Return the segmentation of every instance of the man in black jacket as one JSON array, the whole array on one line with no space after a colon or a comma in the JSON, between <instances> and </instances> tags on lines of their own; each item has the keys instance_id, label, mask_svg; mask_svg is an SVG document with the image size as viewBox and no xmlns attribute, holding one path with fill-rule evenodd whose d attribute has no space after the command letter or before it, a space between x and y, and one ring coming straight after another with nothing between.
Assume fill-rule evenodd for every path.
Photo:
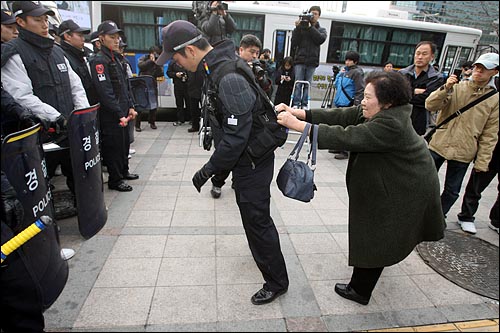
<instances>
[{"instance_id":1,"label":"man in black jacket","mask_svg":"<svg viewBox=\"0 0 500 333\"><path fill-rule=\"evenodd\" d=\"M300 19L295 22L296 28L292 31L291 49L294 54L294 62L295 80L307 81L311 84L313 75L319 64L320 47L325 41L327 37L327 33L325 28L321 27L318 21L321 14L321 10L319 6L312 6L309 11L310 16ZM300 83L296 85L294 97L292 102L293 106L304 107L308 107L308 90Z\"/></svg>"},{"instance_id":2,"label":"man in black jacket","mask_svg":"<svg viewBox=\"0 0 500 333\"><path fill-rule=\"evenodd\" d=\"M61 47L70 63L71 67L80 78L84 87L90 105L95 105L98 101L97 93L95 90L92 80L87 61L88 54L86 54L84 46L85 40L84 35L89 33L91 29L82 28L72 20L67 20L62 22L59 28L59 34L61 38Z\"/></svg>"},{"instance_id":3,"label":"man in black jacket","mask_svg":"<svg viewBox=\"0 0 500 333\"><path fill-rule=\"evenodd\" d=\"M216 96L210 96L217 99L216 106L210 118L212 131L220 137L215 150L207 163L194 175L192 181L199 193L202 187L214 174L226 171L232 171L236 199L251 252L265 281L264 286L251 297L251 302L256 305L269 303L287 291L289 283L285 263L280 246L279 235L270 214L270 184L273 177L274 165L274 152L263 157L259 164L252 165L250 158L245 154L248 145L258 134L253 125L253 112L262 107L260 95L250 86L249 81L239 73L231 72L221 77L224 63L236 61L234 43L228 39L213 48L194 25L186 21L179 20L171 23L162 30L163 44L163 52L158 61L159 65L172 58L188 71L195 72L199 69L205 70L205 82L220 82L216 88ZM245 72L252 76L251 69L243 63ZM212 123L214 117L220 121ZM204 92L208 93L207 84Z\"/></svg>"},{"instance_id":4,"label":"man in black jacket","mask_svg":"<svg viewBox=\"0 0 500 333\"><path fill-rule=\"evenodd\" d=\"M410 102L413 106L411 117L413 126L416 132L420 135L425 134L430 116L425 106L425 100L430 94L441 86L444 82L442 74L436 71L430 63L434 60L435 53L437 48L435 44L429 41L422 41L415 47L414 64L399 71L402 74L409 80L412 88L412 98Z\"/></svg>"},{"instance_id":5,"label":"man in black jacket","mask_svg":"<svg viewBox=\"0 0 500 333\"><path fill-rule=\"evenodd\" d=\"M158 57L161 50L156 46L152 46L149 50L149 54L145 55L140 58L138 63L139 71L139 75L147 75L151 76L156 79L164 76L163 70L162 66L158 66L155 62ZM149 110L148 121L150 125L151 129L155 130L157 128L156 123L155 125L157 109ZM135 128L137 132L141 132L141 114L140 112L136 119ZM155 81L155 90L156 98L158 98L158 86Z\"/></svg>"}]
</instances>

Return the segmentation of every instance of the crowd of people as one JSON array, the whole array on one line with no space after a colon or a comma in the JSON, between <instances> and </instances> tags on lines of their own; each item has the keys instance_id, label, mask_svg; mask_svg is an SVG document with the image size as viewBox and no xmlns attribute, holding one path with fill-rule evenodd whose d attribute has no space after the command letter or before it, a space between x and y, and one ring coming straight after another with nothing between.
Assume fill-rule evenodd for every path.
<instances>
[{"instance_id":1,"label":"crowd of people","mask_svg":"<svg viewBox=\"0 0 500 333\"><path fill-rule=\"evenodd\" d=\"M162 79L164 64L168 66L166 73L173 81L177 111L174 126L182 126L190 118L190 133L200 132L200 116L208 117L215 148L207 162L193 175L192 182L198 192L211 179L211 197L220 198L226 179L232 174L232 185L250 250L265 283L250 299L254 305L267 304L288 291L289 279L277 229L271 216L270 190L274 169L274 146L260 152L253 142L261 144L266 130L255 115L263 113L274 103L277 113L275 121L286 128L302 132L308 123L319 124L318 147L336 153L336 159L349 159L346 183L349 194L349 265L354 267L350 283L335 285L335 291L342 297L367 306L383 269L404 260L420 242L438 240L444 237L446 215L459 196L462 183L471 161L474 167L467 185L458 222L464 232L475 234L474 216L482 192L498 174L498 92L443 125L444 121L458 110L497 89L493 78L498 76L498 54L489 53L462 65L461 78L454 74L445 79L432 65L437 49L431 41L422 41L416 45L413 64L397 72L389 61L383 69L365 74L360 66L363 57L353 49L344 54L345 65L335 80L334 109L310 109L307 82L311 85L313 75L319 64L320 47L327 37L326 29L319 24L321 7L311 6L308 17L299 17L292 35L292 55L276 65L270 52L254 34L243 35L237 48L228 35L237 30L237 24L220 1L211 1L204 17L198 17L198 25L178 19L162 29L162 49L154 46L139 61L139 74ZM48 17L56 14L38 2L13 1L13 13L2 10L2 137L39 122L46 133L60 133L59 150L45 153L47 177L52 179L59 165L71 192L75 190L68 138L64 136L71 111L99 104L98 114L100 154L108 173L108 189L126 193L134 189L127 181L140 178L129 170L129 157L134 131L141 132L141 110L137 109L129 81L133 73L124 55L125 37L115 22L105 19L94 33L71 20L63 21L59 27L49 26ZM36 292L39 283L26 273L30 268L15 254L2 263L2 283L13 283L5 277L22 276L8 294L3 294L1 307L8 320L2 319L2 330L43 330L43 308ZM2 165L2 243L19 233L24 214ZM490 215L492 228L498 232L498 197ZM444 188L441 194L438 171L446 160L447 166ZM147 111L150 129L157 130L155 108ZM422 137L433 126L437 130L428 144ZM26 302L15 301L15 293L28 294ZM84 46L86 34L95 48L91 51Z\"/></svg>"}]
</instances>

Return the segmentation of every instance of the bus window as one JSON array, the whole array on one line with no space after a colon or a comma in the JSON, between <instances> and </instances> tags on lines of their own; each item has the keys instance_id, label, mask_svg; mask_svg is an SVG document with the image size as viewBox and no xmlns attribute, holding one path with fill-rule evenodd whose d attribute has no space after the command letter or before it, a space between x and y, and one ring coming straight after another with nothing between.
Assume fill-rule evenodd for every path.
<instances>
[{"instance_id":1,"label":"bus window","mask_svg":"<svg viewBox=\"0 0 500 333\"><path fill-rule=\"evenodd\" d=\"M264 15L246 14L236 13L232 12L230 13L234 20L237 26L237 30L232 33L230 37L234 42L236 48L238 48L242 37L247 34L252 34L259 38L262 43L264 39L264 25L265 17ZM264 48L268 46L263 45Z\"/></svg>"},{"instance_id":2,"label":"bus window","mask_svg":"<svg viewBox=\"0 0 500 333\"><path fill-rule=\"evenodd\" d=\"M458 54L458 46L448 46L445 51L444 62L443 66L441 71L446 78L455 64L455 60Z\"/></svg>"},{"instance_id":3,"label":"bus window","mask_svg":"<svg viewBox=\"0 0 500 333\"><path fill-rule=\"evenodd\" d=\"M284 58L290 55L291 39L292 31L288 30L275 30L273 38L274 44L274 60L276 65L278 69L281 63Z\"/></svg>"}]
</instances>

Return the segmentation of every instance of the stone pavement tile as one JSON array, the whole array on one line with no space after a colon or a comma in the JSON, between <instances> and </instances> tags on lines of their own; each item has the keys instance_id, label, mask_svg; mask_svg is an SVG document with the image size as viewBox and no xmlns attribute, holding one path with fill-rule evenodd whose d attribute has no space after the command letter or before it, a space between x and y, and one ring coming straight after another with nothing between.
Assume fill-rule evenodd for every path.
<instances>
[{"instance_id":1,"label":"stone pavement tile","mask_svg":"<svg viewBox=\"0 0 500 333\"><path fill-rule=\"evenodd\" d=\"M186 156L188 152L190 147L190 143L185 143L181 141L177 140L171 140L167 145L164 150L162 155L165 156ZM202 166L201 164L200 167Z\"/></svg>"},{"instance_id":2,"label":"stone pavement tile","mask_svg":"<svg viewBox=\"0 0 500 333\"><path fill-rule=\"evenodd\" d=\"M382 329L390 327L395 327L393 323L381 313L369 313L361 314L357 314L345 315L340 315L326 316L322 318L327 326L329 332L345 332L358 331L372 329Z\"/></svg>"},{"instance_id":3,"label":"stone pavement tile","mask_svg":"<svg viewBox=\"0 0 500 333\"><path fill-rule=\"evenodd\" d=\"M257 306L252 304L250 300L252 295L262 288L262 284L250 284L231 284L233 285L218 284L217 289L217 302L210 304L213 308L213 304L217 304L217 318L219 322L232 321L230 322L238 321L261 320L283 318L280 305L280 299L285 298L287 294L281 296L273 302L266 304Z\"/></svg>"},{"instance_id":4,"label":"stone pavement tile","mask_svg":"<svg viewBox=\"0 0 500 333\"><path fill-rule=\"evenodd\" d=\"M409 276L435 306L459 304L469 304L482 303L483 301L481 297L458 286L440 275L436 273L435 274L415 275Z\"/></svg>"},{"instance_id":5,"label":"stone pavement tile","mask_svg":"<svg viewBox=\"0 0 500 333\"><path fill-rule=\"evenodd\" d=\"M157 287L154 295L148 320L148 324L152 325L198 323L217 322L217 309L214 305L216 302L216 286L204 286L188 286L166 287Z\"/></svg>"},{"instance_id":6,"label":"stone pavement tile","mask_svg":"<svg viewBox=\"0 0 500 333\"><path fill-rule=\"evenodd\" d=\"M205 257L203 258L164 258L161 264L156 285L159 286L185 286L206 285L208 286L215 285L216 280L215 279L215 257Z\"/></svg>"},{"instance_id":7,"label":"stone pavement tile","mask_svg":"<svg viewBox=\"0 0 500 333\"><path fill-rule=\"evenodd\" d=\"M238 210L234 210L220 211L216 209L215 212L215 223L217 227L241 227L241 230L244 231L241 218L240 213Z\"/></svg>"},{"instance_id":8,"label":"stone pavement tile","mask_svg":"<svg viewBox=\"0 0 500 333\"><path fill-rule=\"evenodd\" d=\"M283 319L267 319L265 320L256 320L232 322L233 321L223 322L217 322L217 331L220 332L287 332L285 323Z\"/></svg>"},{"instance_id":9,"label":"stone pavement tile","mask_svg":"<svg viewBox=\"0 0 500 333\"><path fill-rule=\"evenodd\" d=\"M161 201L162 198L167 197L178 197L179 193L179 186L175 185L145 185L145 186L141 194L141 196L150 197L152 197Z\"/></svg>"},{"instance_id":10,"label":"stone pavement tile","mask_svg":"<svg viewBox=\"0 0 500 333\"><path fill-rule=\"evenodd\" d=\"M343 253L344 252L348 252L348 242L349 244L348 237L348 233L331 233L332 237L334 238L336 242L340 247Z\"/></svg>"},{"instance_id":11,"label":"stone pavement tile","mask_svg":"<svg viewBox=\"0 0 500 333\"><path fill-rule=\"evenodd\" d=\"M125 227L129 228L140 227L169 227L172 219L173 211L171 210L167 211L153 210L149 211L141 210L133 210L129 216Z\"/></svg>"},{"instance_id":12,"label":"stone pavement tile","mask_svg":"<svg viewBox=\"0 0 500 333\"><path fill-rule=\"evenodd\" d=\"M399 311L389 311L383 313L386 318L392 322L398 327L405 327L422 325L436 323L444 323L448 322L446 317L438 308L434 307L426 307L428 308L410 309L412 308L397 310Z\"/></svg>"},{"instance_id":13,"label":"stone pavement tile","mask_svg":"<svg viewBox=\"0 0 500 333\"><path fill-rule=\"evenodd\" d=\"M314 281L310 282L312 288L317 302L321 310L321 314L324 316L333 315L346 315L355 316L360 314L380 312L383 311L381 307L377 302L376 299L371 299L369 304L365 306L343 298L334 291L334 287L336 283L346 283L346 281L335 280L331 281ZM382 326L386 328L391 326ZM373 329L378 327L369 327Z\"/></svg>"},{"instance_id":14,"label":"stone pavement tile","mask_svg":"<svg viewBox=\"0 0 500 333\"><path fill-rule=\"evenodd\" d=\"M380 306L385 311L397 311L406 309L410 309L432 307L433 303L426 296L408 276L385 276L380 278L372 294L372 299L375 299Z\"/></svg>"},{"instance_id":15,"label":"stone pavement tile","mask_svg":"<svg viewBox=\"0 0 500 333\"><path fill-rule=\"evenodd\" d=\"M279 234L280 240L280 244L281 250L284 256L291 255L296 256L296 252L290 239L290 234L285 233L281 233Z\"/></svg>"},{"instance_id":16,"label":"stone pavement tile","mask_svg":"<svg viewBox=\"0 0 500 333\"><path fill-rule=\"evenodd\" d=\"M403 276L409 275L401 268L400 263L398 263L391 266L385 267L384 266L384 270L382 272L381 277L398 276Z\"/></svg>"},{"instance_id":17,"label":"stone pavement tile","mask_svg":"<svg viewBox=\"0 0 500 333\"><path fill-rule=\"evenodd\" d=\"M167 197L159 199L152 200L152 198L145 196L140 196L133 207L133 211L170 211L174 210L177 198L173 197Z\"/></svg>"},{"instance_id":18,"label":"stone pavement tile","mask_svg":"<svg viewBox=\"0 0 500 333\"><path fill-rule=\"evenodd\" d=\"M434 270L424 262L416 250L414 250L402 261L398 264L403 271L408 275L434 274L436 274Z\"/></svg>"},{"instance_id":19,"label":"stone pavement tile","mask_svg":"<svg viewBox=\"0 0 500 333\"><path fill-rule=\"evenodd\" d=\"M168 237L164 235L159 236L151 235L126 235L124 236L119 236L109 257L114 259L119 258L155 258L162 257L164 248Z\"/></svg>"},{"instance_id":20,"label":"stone pavement tile","mask_svg":"<svg viewBox=\"0 0 500 333\"><path fill-rule=\"evenodd\" d=\"M223 212L224 211L228 211L237 212L239 215L239 209L237 204L235 198L234 190L230 188L230 183L225 185L221 188L222 192L221 197L217 199L214 199L215 206L215 210ZM208 189L212 188L211 184L212 183L208 184Z\"/></svg>"},{"instance_id":21,"label":"stone pavement tile","mask_svg":"<svg viewBox=\"0 0 500 333\"><path fill-rule=\"evenodd\" d=\"M315 209L330 209L337 210L348 209L348 207L339 197L335 196L320 196L316 197L316 195L313 200L311 202L312 207Z\"/></svg>"},{"instance_id":22,"label":"stone pavement tile","mask_svg":"<svg viewBox=\"0 0 500 333\"><path fill-rule=\"evenodd\" d=\"M217 285L242 284L264 283L263 278L252 256L241 256L239 257L216 257L216 267ZM258 290L257 288L254 293ZM254 294L252 293L249 297Z\"/></svg>"},{"instance_id":23,"label":"stone pavement tile","mask_svg":"<svg viewBox=\"0 0 500 333\"><path fill-rule=\"evenodd\" d=\"M456 322L469 320L484 319L498 318L499 313L498 308L498 304L492 307L493 304L483 303L478 304L466 304L452 305L440 306L439 310L445 315L449 322Z\"/></svg>"},{"instance_id":24,"label":"stone pavement tile","mask_svg":"<svg viewBox=\"0 0 500 333\"><path fill-rule=\"evenodd\" d=\"M216 249L217 257L252 256L245 234L239 235L216 235Z\"/></svg>"},{"instance_id":25,"label":"stone pavement tile","mask_svg":"<svg viewBox=\"0 0 500 333\"><path fill-rule=\"evenodd\" d=\"M327 328L325 324L320 317L294 317L292 318L287 318L286 321L287 331L290 332L327 332Z\"/></svg>"},{"instance_id":26,"label":"stone pavement tile","mask_svg":"<svg viewBox=\"0 0 500 333\"><path fill-rule=\"evenodd\" d=\"M171 224L171 227L215 227L214 216L215 214L213 210L195 210L191 211L183 210L178 210L174 211ZM193 203L190 204L193 205Z\"/></svg>"},{"instance_id":27,"label":"stone pavement tile","mask_svg":"<svg viewBox=\"0 0 500 333\"><path fill-rule=\"evenodd\" d=\"M314 293L308 281L300 263L296 255L285 255L285 259L289 281L290 282L286 296L280 299L282 307L282 312L285 318L294 317L321 317L321 312L315 298Z\"/></svg>"},{"instance_id":28,"label":"stone pavement tile","mask_svg":"<svg viewBox=\"0 0 500 333\"><path fill-rule=\"evenodd\" d=\"M283 233L287 232L290 234L296 234L315 233L327 233L329 232L328 227L327 227L323 225L319 225L303 226L298 225L296 226L278 227L278 232Z\"/></svg>"},{"instance_id":29,"label":"stone pavement tile","mask_svg":"<svg viewBox=\"0 0 500 333\"><path fill-rule=\"evenodd\" d=\"M455 325L451 324L438 324L436 325L430 325L414 327L415 332L459 332Z\"/></svg>"},{"instance_id":30,"label":"stone pavement tile","mask_svg":"<svg viewBox=\"0 0 500 333\"><path fill-rule=\"evenodd\" d=\"M145 332L217 332L217 325L214 321L214 323L206 323L184 324L173 324L153 325L149 325L145 327Z\"/></svg>"},{"instance_id":31,"label":"stone pavement tile","mask_svg":"<svg viewBox=\"0 0 500 333\"><path fill-rule=\"evenodd\" d=\"M295 233L289 235L297 254L329 254L342 252L342 250L337 244L335 240L330 233L317 233L295 234Z\"/></svg>"},{"instance_id":32,"label":"stone pavement tile","mask_svg":"<svg viewBox=\"0 0 500 333\"><path fill-rule=\"evenodd\" d=\"M78 317L74 324L74 328L91 328L120 327L145 325L153 295L154 288L144 288L136 287L134 288L96 288L92 289L86 300Z\"/></svg>"},{"instance_id":33,"label":"stone pavement tile","mask_svg":"<svg viewBox=\"0 0 500 333\"><path fill-rule=\"evenodd\" d=\"M76 328L71 329L71 332L144 332L146 331L144 326L126 326L124 327L112 327L100 328L80 329L74 329ZM65 330L64 332L68 331L69 330Z\"/></svg>"},{"instance_id":34,"label":"stone pavement tile","mask_svg":"<svg viewBox=\"0 0 500 333\"><path fill-rule=\"evenodd\" d=\"M296 200L285 197L281 194L277 194L279 195L274 195L272 196L272 200L276 206L280 211L296 211L309 210L313 210L314 208L310 202L306 203Z\"/></svg>"},{"instance_id":35,"label":"stone pavement tile","mask_svg":"<svg viewBox=\"0 0 500 333\"><path fill-rule=\"evenodd\" d=\"M324 280L322 281L331 280L344 280L349 281L352 274L352 267L349 267L346 255L342 253L338 253L334 254L316 254L298 255L299 259L309 281Z\"/></svg>"},{"instance_id":36,"label":"stone pavement tile","mask_svg":"<svg viewBox=\"0 0 500 333\"><path fill-rule=\"evenodd\" d=\"M320 217L324 225L347 225L348 223L348 210L346 209L330 209L330 207L326 206L316 209L316 211Z\"/></svg>"},{"instance_id":37,"label":"stone pavement tile","mask_svg":"<svg viewBox=\"0 0 500 333\"><path fill-rule=\"evenodd\" d=\"M190 200L184 200L180 199L176 201L175 210L178 211L210 211L214 212L215 208L214 200L210 197L211 198L198 198L200 199L194 201Z\"/></svg>"},{"instance_id":38,"label":"stone pavement tile","mask_svg":"<svg viewBox=\"0 0 500 333\"><path fill-rule=\"evenodd\" d=\"M160 266L161 258L137 258L133 260L127 259L108 259L104 265L104 266L96 281L94 288L113 287L119 288L132 287L144 287L155 286Z\"/></svg>"},{"instance_id":39,"label":"stone pavement tile","mask_svg":"<svg viewBox=\"0 0 500 333\"><path fill-rule=\"evenodd\" d=\"M316 225L323 226L323 223L317 212L313 210L309 210L305 211L280 211L281 218L285 226L314 226Z\"/></svg>"},{"instance_id":40,"label":"stone pavement tile","mask_svg":"<svg viewBox=\"0 0 500 333\"><path fill-rule=\"evenodd\" d=\"M169 235L167 241L163 256L166 257L215 257L215 235Z\"/></svg>"}]
</instances>

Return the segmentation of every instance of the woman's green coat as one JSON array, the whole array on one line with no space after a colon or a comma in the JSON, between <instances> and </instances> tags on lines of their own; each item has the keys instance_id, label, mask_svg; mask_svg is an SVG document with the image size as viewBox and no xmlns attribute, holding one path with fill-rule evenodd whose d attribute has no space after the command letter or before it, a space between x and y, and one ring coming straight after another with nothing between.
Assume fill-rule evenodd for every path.
<instances>
[{"instance_id":1,"label":"woman's green coat","mask_svg":"<svg viewBox=\"0 0 500 333\"><path fill-rule=\"evenodd\" d=\"M425 142L414 130L410 118L411 104L382 110L369 120L363 118L361 106L346 108L312 110L312 123L319 124L318 141L318 148L350 151L346 180L349 197L349 265L364 268L372 268L390 266L401 261L410 254L416 245L423 241L435 241L444 237L445 223L440 201L440 189L439 180L435 165Z\"/></svg>"}]
</instances>

